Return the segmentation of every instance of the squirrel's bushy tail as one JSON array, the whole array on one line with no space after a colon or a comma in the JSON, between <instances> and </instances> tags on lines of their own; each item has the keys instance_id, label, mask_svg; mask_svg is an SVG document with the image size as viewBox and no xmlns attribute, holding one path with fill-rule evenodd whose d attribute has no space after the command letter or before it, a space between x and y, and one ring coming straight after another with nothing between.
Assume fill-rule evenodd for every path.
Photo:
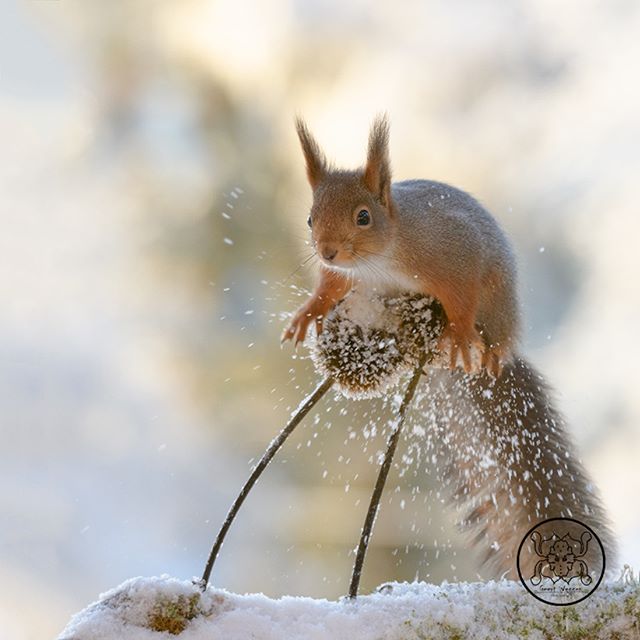
<instances>
[{"instance_id":1,"label":"squirrel's bushy tail","mask_svg":"<svg viewBox=\"0 0 640 640\"><path fill-rule=\"evenodd\" d=\"M601 540L605 550L607 567L611 568L615 561L615 542L599 497L576 453L561 416L554 406L550 391L539 373L524 358L516 357L503 371L499 379L495 380L485 373L470 377L461 372L433 369L429 375L428 390L423 401L436 430L435 439L446 461L441 473L461 516L460 524L492 576L517 579L516 557L520 543L533 526L546 519L560 517L573 518L591 527ZM520 556L524 572L532 570L537 558Z\"/></svg>"}]
</instances>

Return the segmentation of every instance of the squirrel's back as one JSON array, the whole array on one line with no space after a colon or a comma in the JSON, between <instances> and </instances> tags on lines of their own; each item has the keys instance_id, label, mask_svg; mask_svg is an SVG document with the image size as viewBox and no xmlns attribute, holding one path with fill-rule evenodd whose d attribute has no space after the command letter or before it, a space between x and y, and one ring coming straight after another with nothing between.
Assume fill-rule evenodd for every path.
<instances>
[{"instance_id":1,"label":"squirrel's back","mask_svg":"<svg viewBox=\"0 0 640 640\"><path fill-rule=\"evenodd\" d=\"M457 222L469 227L471 233L475 232L484 240L483 251L487 259L506 260L515 271L514 254L507 237L496 220L478 200L463 190L441 182L423 179L415 179L392 183L392 195L401 219L408 224L402 226L420 226L424 223L438 226L438 231L446 233L448 228L440 226Z\"/></svg>"},{"instance_id":2,"label":"squirrel's back","mask_svg":"<svg viewBox=\"0 0 640 640\"><path fill-rule=\"evenodd\" d=\"M441 182L419 179L392 183L391 191L398 219L397 232L397 250L406 256L416 256L416 260L425 260L442 268L451 277L463 279L479 273L483 284L477 319L481 329L488 335L488 341L512 346L518 340L520 327L520 314L517 289L517 270L515 254L507 237L494 217L474 197L462 190Z\"/></svg>"}]
</instances>

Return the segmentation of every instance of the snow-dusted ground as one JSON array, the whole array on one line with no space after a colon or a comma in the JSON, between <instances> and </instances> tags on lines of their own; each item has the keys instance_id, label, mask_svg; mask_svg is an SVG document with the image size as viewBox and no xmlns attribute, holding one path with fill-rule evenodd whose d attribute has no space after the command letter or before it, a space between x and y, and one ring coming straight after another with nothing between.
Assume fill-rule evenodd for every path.
<instances>
[{"instance_id":1,"label":"snow-dusted ground","mask_svg":"<svg viewBox=\"0 0 640 640\"><path fill-rule=\"evenodd\" d=\"M477 639L514 640L524 638L545 640L566 638L571 640L616 638L622 640L640 637L640 586L633 581L604 584L584 602L565 607L546 605L532 598L518 582L454 583L438 586L422 583L388 585L377 593L339 601L287 596L276 600L260 594L239 595L210 588L200 597L199 589L191 583L167 577L132 579L106 594L73 618L61 635L59 640L147 640L172 637L167 631L151 630L173 628L173 633L186 640L247 640L415 640L473 640ZM188 611L186 624L181 632L179 611Z\"/></svg>"}]
</instances>

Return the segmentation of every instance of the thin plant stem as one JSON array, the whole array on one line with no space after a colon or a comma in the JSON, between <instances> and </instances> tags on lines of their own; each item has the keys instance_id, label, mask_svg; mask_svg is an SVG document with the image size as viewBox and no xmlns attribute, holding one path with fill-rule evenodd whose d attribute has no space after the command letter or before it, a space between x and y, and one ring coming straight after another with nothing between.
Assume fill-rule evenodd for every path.
<instances>
[{"instance_id":1,"label":"thin plant stem","mask_svg":"<svg viewBox=\"0 0 640 640\"><path fill-rule=\"evenodd\" d=\"M333 379L327 378L319 384L316 388L303 402L292 416L287 424L272 441L253 470L238 496L232 505L213 545L201 579L197 582L202 590L206 590L215 561L222 546L226 535L242 504L253 486L287 438L315 405L333 385Z\"/></svg>"},{"instance_id":2,"label":"thin plant stem","mask_svg":"<svg viewBox=\"0 0 640 640\"><path fill-rule=\"evenodd\" d=\"M417 368L408 384L390 435L388 439L386 452L376 482L360 537L349 590L349 598L354 599L357 595L363 566L372 531L377 515L382 494L397 446L402 428L404 424L407 409L413 398L426 361L425 357Z\"/></svg>"}]
</instances>

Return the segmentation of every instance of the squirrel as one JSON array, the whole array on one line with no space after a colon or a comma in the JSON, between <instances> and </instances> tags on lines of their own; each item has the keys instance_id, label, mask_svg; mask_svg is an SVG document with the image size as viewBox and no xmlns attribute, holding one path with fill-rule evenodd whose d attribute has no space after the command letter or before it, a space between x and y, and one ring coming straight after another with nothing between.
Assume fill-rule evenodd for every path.
<instances>
[{"instance_id":1,"label":"squirrel","mask_svg":"<svg viewBox=\"0 0 640 640\"><path fill-rule=\"evenodd\" d=\"M517 352L520 324L516 264L511 244L495 219L474 197L454 187L426 179L391 183L388 119L383 115L374 121L369 136L366 165L357 171L332 168L302 118L296 119L296 127L306 164L307 177L313 193L313 202L308 220L314 249L320 261L320 279L309 300L296 312L281 340L303 341L312 322L319 335L325 315L355 287L383 295L407 291L432 296L439 301L447 318L438 348L449 355L449 369L428 368L428 412L448 463L443 479L450 488L451 503L466 511L459 524L473 536L472 544L485 550L483 561L495 576L517 577L515 559L519 543L534 524L550 518L574 517L591 526L602 540L610 567L616 546L603 507L580 461L576 458L565 425L540 374ZM538 559L530 555L521 562L530 571ZM464 372L458 367L460 355Z\"/></svg>"},{"instance_id":2,"label":"squirrel","mask_svg":"<svg viewBox=\"0 0 640 640\"><path fill-rule=\"evenodd\" d=\"M434 296L443 306L447 321L441 340L442 349L449 351L451 368L456 368L459 354L466 373L479 369L471 354L473 347L481 353L480 367L498 376L503 363L509 359L519 332L519 317L516 287L515 259L508 240L493 217L471 196L460 190L442 183L426 180L414 180L392 183L388 150L389 126L386 118L380 117L374 123L370 133L366 165L362 171L333 170L303 121L297 119L297 130L306 162L307 176L313 191L313 203L308 220L314 248L321 262L319 282L309 301L298 310L282 339L294 339L296 344L303 341L310 323L314 322L318 333L322 328L322 317L357 284L366 286L382 294L391 288Z\"/></svg>"}]
</instances>

